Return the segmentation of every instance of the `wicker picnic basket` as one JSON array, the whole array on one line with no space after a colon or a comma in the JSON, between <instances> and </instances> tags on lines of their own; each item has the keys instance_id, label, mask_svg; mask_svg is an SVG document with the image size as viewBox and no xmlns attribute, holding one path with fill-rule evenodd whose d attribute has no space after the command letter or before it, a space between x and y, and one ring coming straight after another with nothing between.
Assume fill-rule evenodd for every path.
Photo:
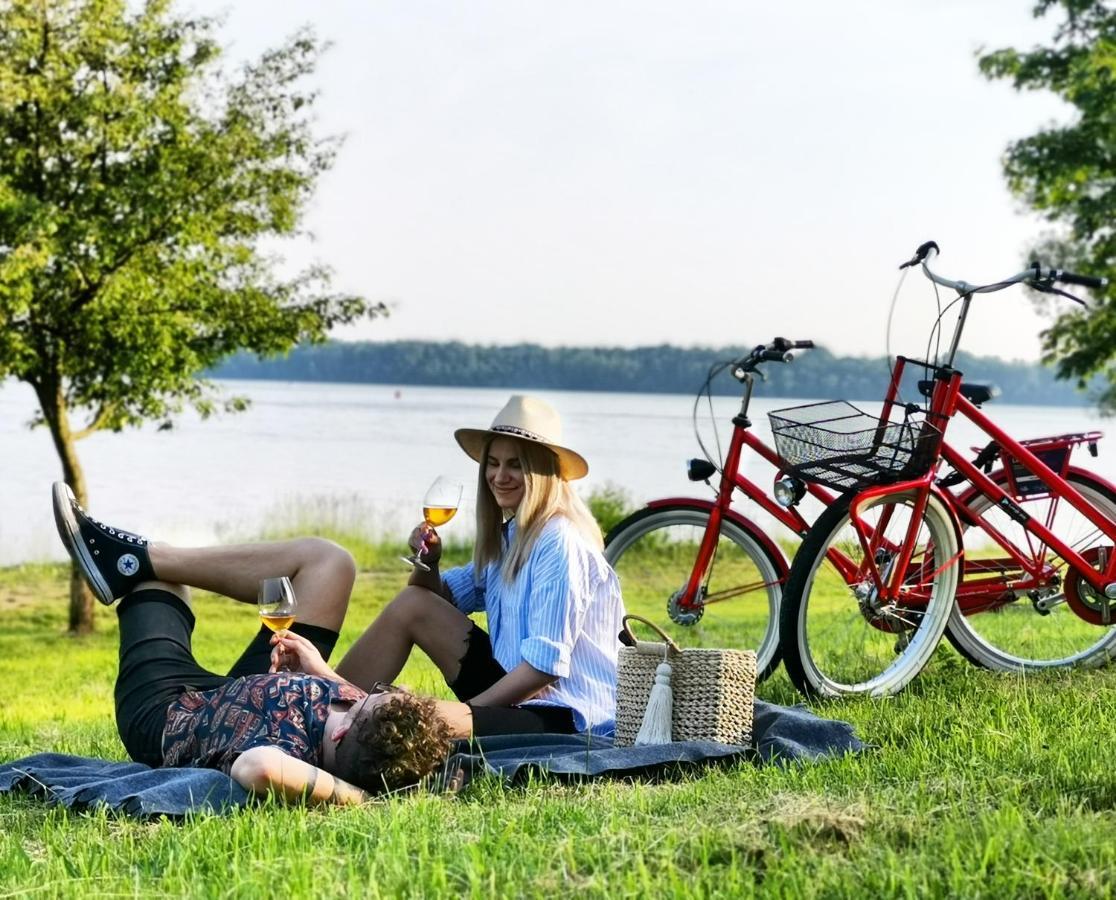
<instances>
[{"instance_id":1,"label":"wicker picnic basket","mask_svg":"<svg viewBox=\"0 0 1116 900\"><path fill-rule=\"evenodd\" d=\"M627 645L619 649L615 746L632 746L641 726L659 663L667 661L672 669L670 680L672 695L671 737L673 741L705 740L734 745L751 745L756 671L756 654L749 650L721 649L682 649L655 624L640 616L624 616L621 641ZM651 627L663 641L637 641L630 628L630 621L638 621Z\"/></svg>"}]
</instances>

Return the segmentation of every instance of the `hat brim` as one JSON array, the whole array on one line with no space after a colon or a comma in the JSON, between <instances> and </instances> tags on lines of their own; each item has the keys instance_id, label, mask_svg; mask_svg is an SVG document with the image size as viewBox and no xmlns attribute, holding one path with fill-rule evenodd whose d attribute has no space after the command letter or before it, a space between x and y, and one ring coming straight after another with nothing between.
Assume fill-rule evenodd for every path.
<instances>
[{"instance_id":1,"label":"hat brim","mask_svg":"<svg viewBox=\"0 0 1116 900\"><path fill-rule=\"evenodd\" d=\"M497 437L511 438L548 447L557 457L559 462L559 473L564 480L571 481L585 477L589 470L588 463L581 455L570 449L562 446L534 440L526 437L490 430L462 428L455 431L454 436L458 443L470 458L480 463L485 444Z\"/></svg>"}]
</instances>

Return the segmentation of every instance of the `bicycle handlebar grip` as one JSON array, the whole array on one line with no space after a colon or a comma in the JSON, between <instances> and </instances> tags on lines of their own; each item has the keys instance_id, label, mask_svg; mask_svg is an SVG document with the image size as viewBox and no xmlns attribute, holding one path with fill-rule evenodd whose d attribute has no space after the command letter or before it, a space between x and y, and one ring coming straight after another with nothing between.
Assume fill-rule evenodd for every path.
<instances>
[{"instance_id":1,"label":"bicycle handlebar grip","mask_svg":"<svg viewBox=\"0 0 1116 900\"><path fill-rule=\"evenodd\" d=\"M761 358L765 361L787 362L790 355L786 350L773 349L763 350Z\"/></svg>"},{"instance_id":2,"label":"bicycle handlebar grip","mask_svg":"<svg viewBox=\"0 0 1116 900\"><path fill-rule=\"evenodd\" d=\"M1055 280L1065 284L1077 285L1089 288L1099 289L1105 287L1109 281L1105 278L1101 278L1090 276L1082 275L1062 270L1056 270L1054 274Z\"/></svg>"},{"instance_id":3,"label":"bicycle handlebar grip","mask_svg":"<svg viewBox=\"0 0 1116 900\"><path fill-rule=\"evenodd\" d=\"M940 249L935 241L927 241L920 245L916 250L912 258L899 266L902 269L917 265L927 259L931 252L939 253Z\"/></svg>"},{"instance_id":4,"label":"bicycle handlebar grip","mask_svg":"<svg viewBox=\"0 0 1116 900\"><path fill-rule=\"evenodd\" d=\"M812 340L801 340L799 341L794 341L792 345L793 349L812 349L816 346Z\"/></svg>"}]
</instances>

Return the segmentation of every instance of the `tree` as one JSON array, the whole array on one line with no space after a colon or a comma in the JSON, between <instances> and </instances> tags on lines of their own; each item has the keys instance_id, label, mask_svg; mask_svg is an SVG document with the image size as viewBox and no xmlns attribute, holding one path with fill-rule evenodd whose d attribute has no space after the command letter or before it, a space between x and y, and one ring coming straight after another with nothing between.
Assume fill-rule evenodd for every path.
<instances>
[{"instance_id":1,"label":"tree","mask_svg":"<svg viewBox=\"0 0 1116 900\"><path fill-rule=\"evenodd\" d=\"M1032 12L1039 18L1056 9L1064 13L1050 46L1040 46L1025 52L1009 48L985 54L979 60L980 69L989 79L1009 79L1017 90L1051 90L1075 110L1070 124L1049 127L1009 145L1003 164L1010 189L1058 228L1035 247L1038 258L1080 272L1109 278L1108 288L1095 293L1091 310L1063 312L1043 335L1046 361L1055 363L1060 377L1077 379L1082 388L1089 377L1102 372L1109 382L1099 397L1101 408L1116 412L1116 164L1116 9L1109 0L1039 0Z\"/></svg>"},{"instance_id":2,"label":"tree","mask_svg":"<svg viewBox=\"0 0 1116 900\"><path fill-rule=\"evenodd\" d=\"M31 385L38 400L38 420L50 430L65 479L83 504L88 498L75 442L100 429L118 430L154 419L166 426L187 404L206 416L220 407L242 409L244 400L223 397L199 374L239 347L264 356L285 351L301 341L322 341L330 327L379 310L359 298L329 291L330 270L318 266L285 278L261 243L294 234L317 179L333 161L337 141L315 138L311 122L314 94L304 86L322 47L305 31L232 76L221 71L213 19L178 17L167 0L148 0L139 8L126 0L0 0L0 378L13 377ZM92 628L92 599L73 573L69 623L76 632Z\"/></svg>"}]
</instances>

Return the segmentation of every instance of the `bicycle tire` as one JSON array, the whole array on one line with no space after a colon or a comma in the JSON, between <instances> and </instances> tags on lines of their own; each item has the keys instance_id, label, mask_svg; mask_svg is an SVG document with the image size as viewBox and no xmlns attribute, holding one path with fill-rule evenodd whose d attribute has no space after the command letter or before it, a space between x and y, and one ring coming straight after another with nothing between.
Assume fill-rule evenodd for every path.
<instances>
[{"instance_id":1,"label":"bicycle tire","mask_svg":"<svg viewBox=\"0 0 1116 900\"><path fill-rule=\"evenodd\" d=\"M686 647L709 640L712 645L755 649L757 656L757 681L767 677L779 664L778 611L788 564L733 519L722 519L721 536L710 576L710 593L736 587L756 585L744 595L717 605L717 615L693 626L667 625L667 630ZM627 609L660 618L675 594L686 585L696 561L697 551L710 519L710 510L688 506L676 505L644 508L623 520L608 533L604 554L619 576ZM762 595L762 602L755 602L756 595Z\"/></svg>"},{"instance_id":2,"label":"bicycle tire","mask_svg":"<svg viewBox=\"0 0 1116 900\"><path fill-rule=\"evenodd\" d=\"M867 577L851 585L826 556L834 548L855 564L863 561L864 551L849 520L849 507L857 492L853 490L840 497L820 517L804 539L792 563L783 598L780 626L782 662L794 686L809 699L860 695L885 696L898 692L925 667L939 642L953 605L959 567L957 530L948 508L935 496L930 496L916 536L917 550L910 560L904 582L912 593L926 594L925 610L894 604L880 604ZM905 539L915 495L911 490L882 495L864 505L863 518L875 524L874 529L897 545ZM869 547L882 572L887 573L886 550Z\"/></svg>"},{"instance_id":3,"label":"bicycle tire","mask_svg":"<svg viewBox=\"0 0 1116 900\"><path fill-rule=\"evenodd\" d=\"M956 603L947 625L946 637L960 654L975 665L995 671L1031 671L1049 668L1094 667L1108 663L1116 653L1116 625L1106 628L1083 621L1064 601L1064 594L1053 586L1042 600L1048 610L1045 615L1026 596L1006 604L998 603L991 609L966 615ZM1100 544L1111 548L1111 542L1074 508L1062 501L1058 505L1053 533L1079 551ZM1071 472L1066 478L1091 502L1116 521L1116 495L1100 480L1086 472ZM1017 498L1016 502L1039 521L1048 522L1050 497ZM988 514L996 528L1018 545L1015 535L1025 534L1021 526L1005 514L994 511ZM975 512L987 512L993 505L982 493L966 505ZM965 529L968 540L966 556L974 555L970 548L980 529ZM1064 585L1067 566L1062 562L1056 579ZM990 585L990 596L1003 595L994 580ZM1002 472L993 479L1003 484L1007 477ZM1039 646L1050 647L1043 655Z\"/></svg>"}]
</instances>

